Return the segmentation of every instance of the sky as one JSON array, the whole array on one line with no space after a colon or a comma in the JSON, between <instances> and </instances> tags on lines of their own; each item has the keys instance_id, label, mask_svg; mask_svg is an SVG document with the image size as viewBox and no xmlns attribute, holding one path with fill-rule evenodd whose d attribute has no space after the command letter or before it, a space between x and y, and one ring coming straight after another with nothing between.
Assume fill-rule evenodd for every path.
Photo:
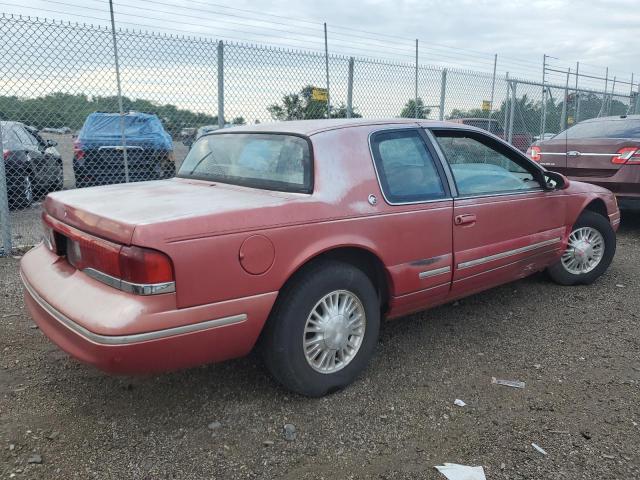
<instances>
[{"instance_id":1,"label":"sky","mask_svg":"<svg viewBox=\"0 0 640 480\"><path fill-rule=\"evenodd\" d=\"M640 79L640 52L636 40L640 17L639 0L579 1L557 0L442 0L325 0L313 2L298 0L114 0L115 22L120 29L144 30L255 45L278 46L287 52L228 45L225 51L225 115L269 120L267 107L304 85L324 86L324 21L327 25L327 41L329 53L346 57L331 59L332 97L338 105L347 97L347 57L355 57L354 105L366 116L396 116L414 92L416 39L420 66L419 95L437 113L441 95L441 70L450 69L444 110L478 108L492 96L491 75L497 53L497 81L495 85L495 104L500 105L506 94L505 75L535 82L541 82L543 55L547 54L546 82L558 86L552 94L558 99L563 94L568 67L575 74L576 62L580 61L580 88L603 91L608 74L607 92L611 91L612 78L617 79L616 94L629 95L631 74L636 70L634 91ZM108 96L114 93L111 35L109 30L36 28L34 22L25 22L34 33L27 33L24 26L14 25L10 34L21 40L0 42L14 49L13 60L3 85L8 93L26 98L57 91ZM159 41L156 36L122 35L120 47L123 93L131 98L142 98L212 114L217 113L216 50L213 42ZM98 25L109 25L109 0L0 0L0 12ZM517 95L540 101L541 87L520 83ZM315 56L286 53L290 50L312 52ZM483 75L456 73L453 69L483 73ZM575 85L575 75L568 84Z\"/></svg>"},{"instance_id":2,"label":"sky","mask_svg":"<svg viewBox=\"0 0 640 480\"><path fill-rule=\"evenodd\" d=\"M498 71L514 71L531 78L542 77L542 54L550 55L549 64L558 70L575 69L575 61L581 61L581 71L594 76L605 76L605 66L610 68L610 77L629 78L634 69L640 74L640 52L636 41L640 19L638 0L577 0L449 0L445 1L423 0L325 0L313 2L298 0L115 0L116 20L122 27L133 28L138 24L148 29L210 36L248 42L314 49L320 51L324 48L322 22L327 22L331 52L377 57L396 58L411 62L414 54L414 39L420 39L420 60L425 63L458 65L463 68L492 71L493 54L498 53ZM108 22L108 1L101 0L0 0L0 11L95 23ZM563 73L549 72L550 78L562 82Z\"/></svg>"}]
</instances>

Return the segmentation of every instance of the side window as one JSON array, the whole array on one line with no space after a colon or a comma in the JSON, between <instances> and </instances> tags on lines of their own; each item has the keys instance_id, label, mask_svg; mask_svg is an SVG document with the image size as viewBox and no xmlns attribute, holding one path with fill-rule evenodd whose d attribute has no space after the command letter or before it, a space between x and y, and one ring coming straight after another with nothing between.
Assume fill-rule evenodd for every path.
<instances>
[{"instance_id":1,"label":"side window","mask_svg":"<svg viewBox=\"0 0 640 480\"><path fill-rule=\"evenodd\" d=\"M37 143L33 137L25 130L21 127L16 127L15 132L19 139L21 144L28 147L36 147Z\"/></svg>"},{"instance_id":2,"label":"side window","mask_svg":"<svg viewBox=\"0 0 640 480\"><path fill-rule=\"evenodd\" d=\"M447 195L434 161L418 131L414 130L391 130L378 133L372 138L371 146L382 189L388 201L392 203L401 203L425 201L442 198Z\"/></svg>"},{"instance_id":3,"label":"side window","mask_svg":"<svg viewBox=\"0 0 640 480\"><path fill-rule=\"evenodd\" d=\"M540 184L534 177L533 173L508 156L508 152L502 154L499 143L494 145L494 141L481 135L462 131L454 132L448 131L434 131L437 141L449 164L460 195L474 195L529 190L542 188Z\"/></svg>"}]
</instances>

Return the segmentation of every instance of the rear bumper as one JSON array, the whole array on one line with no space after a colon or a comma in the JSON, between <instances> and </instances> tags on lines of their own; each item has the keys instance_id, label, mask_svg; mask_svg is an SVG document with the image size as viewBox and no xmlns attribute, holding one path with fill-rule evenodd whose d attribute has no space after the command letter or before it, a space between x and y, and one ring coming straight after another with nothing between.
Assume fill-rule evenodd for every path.
<instances>
[{"instance_id":1,"label":"rear bumper","mask_svg":"<svg viewBox=\"0 0 640 480\"><path fill-rule=\"evenodd\" d=\"M155 298L130 295L101 284L80 272L70 270L67 265L42 245L25 254L21 266L21 274L25 288L25 303L35 322L49 339L73 357L109 373L120 374L133 374L169 371L244 356L252 349L275 300L276 292L223 302L182 309L172 308L174 294L159 295Z\"/></svg>"},{"instance_id":2,"label":"rear bumper","mask_svg":"<svg viewBox=\"0 0 640 480\"><path fill-rule=\"evenodd\" d=\"M571 175L567 176L572 180L597 185L607 189L614 193L618 199L625 198L640 199L640 165L622 165L612 176L598 177L578 177ZM562 174L564 169L558 168L552 168Z\"/></svg>"}]
</instances>

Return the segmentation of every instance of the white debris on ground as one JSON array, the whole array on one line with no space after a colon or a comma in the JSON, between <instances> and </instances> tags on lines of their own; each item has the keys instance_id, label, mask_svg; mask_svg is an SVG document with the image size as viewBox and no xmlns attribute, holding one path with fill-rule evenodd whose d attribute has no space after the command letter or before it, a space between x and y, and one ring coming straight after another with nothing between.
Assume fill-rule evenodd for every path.
<instances>
[{"instance_id":1,"label":"white debris on ground","mask_svg":"<svg viewBox=\"0 0 640 480\"><path fill-rule=\"evenodd\" d=\"M474 467L458 464L446 463L443 465L434 467L448 479L451 480L486 480L483 467L479 466L474 466Z\"/></svg>"},{"instance_id":2,"label":"white debris on ground","mask_svg":"<svg viewBox=\"0 0 640 480\"><path fill-rule=\"evenodd\" d=\"M492 377L491 382L492 384L496 384L516 388L521 388L521 389L525 388L525 383L520 381L514 380L509 380L497 379L496 377Z\"/></svg>"}]
</instances>

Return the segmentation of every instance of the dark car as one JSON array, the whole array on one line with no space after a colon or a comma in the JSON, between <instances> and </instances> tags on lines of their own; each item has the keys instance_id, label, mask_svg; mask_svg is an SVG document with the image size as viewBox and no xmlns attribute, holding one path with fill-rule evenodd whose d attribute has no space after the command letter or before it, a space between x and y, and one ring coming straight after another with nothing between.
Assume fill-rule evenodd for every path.
<instances>
[{"instance_id":1,"label":"dark car","mask_svg":"<svg viewBox=\"0 0 640 480\"><path fill-rule=\"evenodd\" d=\"M564 174L570 178L602 186L612 191L624 207L640 207L640 115L624 115L585 120L558 134L551 139L534 143L527 152L530 157L544 166Z\"/></svg>"},{"instance_id":2,"label":"dark car","mask_svg":"<svg viewBox=\"0 0 640 480\"><path fill-rule=\"evenodd\" d=\"M0 123L2 131L2 137L3 157L5 164L9 203L12 208L24 208L30 206L35 198L56 190L61 190L63 186L63 169L62 160L59 153L55 150L56 142L52 140L44 140L33 127L28 127L18 122L4 121Z\"/></svg>"},{"instance_id":3,"label":"dark car","mask_svg":"<svg viewBox=\"0 0 640 480\"><path fill-rule=\"evenodd\" d=\"M507 136L502 126L496 119L480 118L459 118L449 120L452 122L484 129L504 140L508 140ZM526 152L533 140L532 135L526 132L517 132L513 131L511 138L511 144L522 152Z\"/></svg>"},{"instance_id":4,"label":"dark car","mask_svg":"<svg viewBox=\"0 0 640 480\"><path fill-rule=\"evenodd\" d=\"M131 182L169 178L175 175L172 138L164 129L160 120L156 115L137 112L130 112L124 115L125 142L122 141L121 119L118 113L95 112L88 116L74 144L74 156L73 165L77 187L84 187L127 182L127 178ZM125 148L127 161L125 165Z\"/></svg>"}]
</instances>

